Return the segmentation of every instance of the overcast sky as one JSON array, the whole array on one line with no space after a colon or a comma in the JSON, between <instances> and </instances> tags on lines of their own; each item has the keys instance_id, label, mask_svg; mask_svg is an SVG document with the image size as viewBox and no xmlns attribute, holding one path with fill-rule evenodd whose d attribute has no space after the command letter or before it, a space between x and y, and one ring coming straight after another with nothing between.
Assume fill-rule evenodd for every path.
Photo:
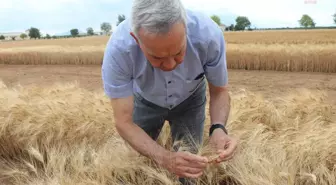
<instances>
[{"instance_id":1,"label":"overcast sky","mask_svg":"<svg viewBox=\"0 0 336 185\"><path fill-rule=\"evenodd\" d=\"M129 17L132 0L0 0L0 32L11 32L16 31L21 32L33 26L39 28L44 33L54 34L67 32L73 28L77 28L85 32L87 27L93 27L95 31L100 29L100 24L105 21L111 23L114 28L116 27L117 18L118 14L124 14ZM291 27L298 26L298 21L302 14L309 14L315 21L317 26L329 26L333 25L332 14L336 13L336 0L315 0L316 3L306 4L304 0L208 0L204 1L196 0L181 0L186 8L203 12L208 15L216 14L220 16L224 24L228 25L233 24L237 15L247 16L250 20L253 27L261 28L262 27Z\"/></svg>"}]
</instances>

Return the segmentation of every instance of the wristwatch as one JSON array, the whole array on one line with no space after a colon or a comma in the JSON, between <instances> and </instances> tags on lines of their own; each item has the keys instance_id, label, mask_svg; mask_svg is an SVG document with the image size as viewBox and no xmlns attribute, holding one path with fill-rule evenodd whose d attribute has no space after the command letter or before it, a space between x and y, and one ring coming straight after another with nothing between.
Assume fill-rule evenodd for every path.
<instances>
[{"instance_id":1,"label":"wristwatch","mask_svg":"<svg viewBox=\"0 0 336 185\"><path fill-rule=\"evenodd\" d=\"M212 124L209 131L209 136L211 136L214 130L218 128L222 129L227 135L228 133L226 129L222 124L218 123L214 124Z\"/></svg>"}]
</instances>

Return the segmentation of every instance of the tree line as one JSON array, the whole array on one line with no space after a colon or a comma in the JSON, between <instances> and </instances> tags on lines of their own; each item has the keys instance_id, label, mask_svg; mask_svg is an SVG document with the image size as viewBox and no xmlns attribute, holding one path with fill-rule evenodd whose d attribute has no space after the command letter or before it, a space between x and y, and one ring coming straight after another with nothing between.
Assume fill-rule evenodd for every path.
<instances>
[{"instance_id":1,"label":"tree line","mask_svg":"<svg viewBox=\"0 0 336 185\"><path fill-rule=\"evenodd\" d=\"M230 26L226 26L225 29L225 31L232 31L251 30L249 31L253 30L251 27L251 23L247 16L238 16L235 20L235 24L231 24ZM316 27L316 23L310 15L304 14L298 21L299 25L304 28L306 29L309 28L314 28ZM211 17L213 21L217 23L219 26L223 24L222 23L220 17L217 15L212 15ZM336 24L336 13L332 15L333 22Z\"/></svg>"},{"instance_id":2,"label":"tree line","mask_svg":"<svg viewBox=\"0 0 336 185\"><path fill-rule=\"evenodd\" d=\"M74 28L70 30L70 35L60 36L52 36L48 34L47 34L44 36L43 37L39 29L35 27L32 27L28 29L28 35L24 33L23 32L20 36L21 39L24 39L28 37L28 36L33 39L51 39L75 37L90 36L97 35L92 27L88 27L86 30L86 34L84 35L80 35L79 30L80 29ZM101 31L106 35L109 35L112 29L112 25L111 24L107 22L103 22L100 26ZM118 15L118 20L116 24L117 26L123 21L126 19L125 15ZM0 40L4 40L6 38L2 35L0 35ZM15 37L12 37L12 40L15 40Z\"/></svg>"},{"instance_id":3,"label":"tree line","mask_svg":"<svg viewBox=\"0 0 336 185\"><path fill-rule=\"evenodd\" d=\"M32 27L29 30L29 31L28 35L24 33L20 35L20 38L23 39L27 38L28 36L33 39L50 39L75 37L90 36L96 35L92 27L88 27L86 30L86 34L84 35L80 35L79 33L79 29L75 28L74 28L70 30L70 35L64 36L52 36L48 34L47 35L43 37L38 28ZM251 27L251 22L248 17L244 16L239 16L235 19L235 23L225 27L225 31L234 31L249 30L249 31L253 30ZM304 29L311 28L316 28L316 23L310 15L304 14L298 21L301 27L306 28ZM112 25L111 24L107 22L103 22L100 26L101 31L106 35L108 35L112 29ZM212 15L210 18L220 26L222 25L221 18L217 15ZM121 14L123 15L118 15L118 19L116 24L117 26L126 19L125 15ZM332 15L333 22L336 24L336 13ZM0 35L0 40L4 40L6 38L2 35ZM12 37L12 40L15 40L15 37ZM282 28L285 29L287 28Z\"/></svg>"}]
</instances>

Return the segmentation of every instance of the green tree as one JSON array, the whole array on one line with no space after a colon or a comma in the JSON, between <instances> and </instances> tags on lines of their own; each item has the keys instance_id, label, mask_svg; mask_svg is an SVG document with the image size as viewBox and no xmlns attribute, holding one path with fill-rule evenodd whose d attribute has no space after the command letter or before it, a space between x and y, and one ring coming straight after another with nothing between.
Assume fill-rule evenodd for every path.
<instances>
[{"instance_id":1,"label":"green tree","mask_svg":"<svg viewBox=\"0 0 336 185\"><path fill-rule=\"evenodd\" d=\"M125 15L121 14L123 15L118 15L118 20L116 25L118 26L118 25L126 19Z\"/></svg>"},{"instance_id":2,"label":"green tree","mask_svg":"<svg viewBox=\"0 0 336 185\"><path fill-rule=\"evenodd\" d=\"M299 19L299 24L304 27L306 28L309 27L315 27L315 23L316 24L310 16L306 14L305 14L303 15L302 16L300 20Z\"/></svg>"},{"instance_id":3,"label":"green tree","mask_svg":"<svg viewBox=\"0 0 336 185\"><path fill-rule=\"evenodd\" d=\"M25 33L22 33L20 36L21 39L24 39L28 37Z\"/></svg>"},{"instance_id":4,"label":"green tree","mask_svg":"<svg viewBox=\"0 0 336 185\"><path fill-rule=\"evenodd\" d=\"M79 30L77 29L71 29L70 32L73 38L74 37L75 37L79 35Z\"/></svg>"},{"instance_id":5,"label":"green tree","mask_svg":"<svg viewBox=\"0 0 336 185\"><path fill-rule=\"evenodd\" d=\"M11 36L11 39L14 40L16 39L16 36Z\"/></svg>"},{"instance_id":6,"label":"green tree","mask_svg":"<svg viewBox=\"0 0 336 185\"><path fill-rule=\"evenodd\" d=\"M336 12L333 16L334 23L336 24Z\"/></svg>"},{"instance_id":7,"label":"green tree","mask_svg":"<svg viewBox=\"0 0 336 185\"><path fill-rule=\"evenodd\" d=\"M228 30L233 31L234 31L234 25L232 23L228 28Z\"/></svg>"},{"instance_id":8,"label":"green tree","mask_svg":"<svg viewBox=\"0 0 336 185\"><path fill-rule=\"evenodd\" d=\"M87 35L91 35L89 36L94 35L94 31L93 28L89 27L88 29L87 27Z\"/></svg>"},{"instance_id":9,"label":"green tree","mask_svg":"<svg viewBox=\"0 0 336 185\"><path fill-rule=\"evenodd\" d=\"M48 34L46 34L46 39L51 39L52 37Z\"/></svg>"},{"instance_id":10,"label":"green tree","mask_svg":"<svg viewBox=\"0 0 336 185\"><path fill-rule=\"evenodd\" d=\"M212 15L211 18L212 20L220 26L221 25L221 21L220 17L216 15Z\"/></svg>"},{"instance_id":11,"label":"green tree","mask_svg":"<svg viewBox=\"0 0 336 185\"><path fill-rule=\"evenodd\" d=\"M112 29L112 27L110 23L104 22L101 24L101 29L104 33L105 31L106 36Z\"/></svg>"},{"instance_id":12,"label":"green tree","mask_svg":"<svg viewBox=\"0 0 336 185\"><path fill-rule=\"evenodd\" d=\"M40 38L41 36L40 30L36 28L32 27L29 29L29 37L32 38L37 39L35 38Z\"/></svg>"},{"instance_id":13,"label":"green tree","mask_svg":"<svg viewBox=\"0 0 336 185\"><path fill-rule=\"evenodd\" d=\"M245 30L246 28L250 28L251 24L251 23L248 18L249 17L243 16L238 16L236 19L235 31L236 30Z\"/></svg>"},{"instance_id":14,"label":"green tree","mask_svg":"<svg viewBox=\"0 0 336 185\"><path fill-rule=\"evenodd\" d=\"M2 35L0 35L0 40L5 40L5 37Z\"/></svg>"}]
</instances>

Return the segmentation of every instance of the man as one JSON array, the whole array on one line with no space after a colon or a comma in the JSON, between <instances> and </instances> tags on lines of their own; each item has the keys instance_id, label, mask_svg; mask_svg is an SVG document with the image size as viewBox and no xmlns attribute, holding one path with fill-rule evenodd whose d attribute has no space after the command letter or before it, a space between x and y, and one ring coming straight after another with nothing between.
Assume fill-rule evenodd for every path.
<instances>
[{"instance_id":1,"label":"man","mask_svg":"<svg viewBox=\"0 0 336 185\"><path fill-rule=\"evenodd\" d=\"M106 94L111 98L114 114L116 128L121 137L127 141L131 146L141 154L150 158L179 177L183 183L186 178L199 178L210 160L196 154L203 140L203 130L205 118L206 94L206 80L208 81L210 98L211 140L220 155L216 162L221 162L231 158L236 147L237 141L228 135L225 128L230 109L230 100L227 87L228 81L224 38L221 29L209 18L199 13L184 9L180 0L133 0L132 17L122 22L116 29L108 42L104 57L102 68L102 77ZM179 145L175 146L173 151L168 151L155 142L166 119L170 125L172 137L175 142L182 141L189 147L189 152L179 150Z\"/></svg>"}]
</instances>

